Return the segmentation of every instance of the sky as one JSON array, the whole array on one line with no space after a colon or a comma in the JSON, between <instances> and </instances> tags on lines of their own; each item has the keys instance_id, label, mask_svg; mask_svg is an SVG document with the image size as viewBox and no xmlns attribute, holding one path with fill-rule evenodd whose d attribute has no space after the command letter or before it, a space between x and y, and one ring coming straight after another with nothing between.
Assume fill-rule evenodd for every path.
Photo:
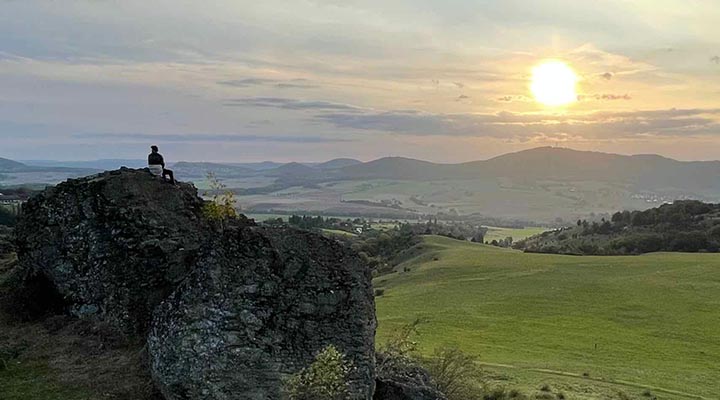
<instances>
[{"instance_id":1,"label":"sky","mask_svg":"<svg viewBox=\"0 0 720 400\"><path fill-rule=\"evenodd\" d=\"M0 0L0 157L19 159L87 160L106 158L144 158L150 144L158 144L168 161L321 161L341 156L368 160L386 156L404 156L439 162L463 162L544 145L627 154L655 153L682 160L720 160L720 2L713 0L609 0L593 2L570 0L265 0L261 1L109 0ZM562 60L578 75L577 101L557 108L536 102L529 90L531 70L546 60Z\"/></svg>"}]
</instances>

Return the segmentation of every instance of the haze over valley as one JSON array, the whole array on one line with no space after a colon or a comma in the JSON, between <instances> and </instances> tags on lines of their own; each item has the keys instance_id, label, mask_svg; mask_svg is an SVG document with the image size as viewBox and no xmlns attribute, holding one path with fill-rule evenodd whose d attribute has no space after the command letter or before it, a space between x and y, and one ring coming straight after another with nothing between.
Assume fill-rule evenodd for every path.
<instances>
[{"instance_id":1,"label":"haze over valley","mask_svg":"<svg viewBox=\"0 0 720 400\"><path fill-rule=\"evenodd\" d=\"M320 163L249 163L177 162L169 164L179 179L193 182L201 189L207 189L207 174L212 173L236 193L239 205L245 212L253 214L282 214L303 213L342 216L363 216L402 219L416 219L431 216L450 217L491 217L508 223L522 221L527 224L560 225L593 215L606 215L618 210L643 210L676 200L691 199L713 202L720 200L720 161L683 162L655 155L630 156L545 147L502 155L488 160L454 164L441 164L400 157L390 157L364 162L353 159L336 159ZM100 160L81 162L26 161L22 164L6 161L0 165L0 185L53 184L68 178L96 173L109 168L144 166L145 160Z\"/></svg>"}]
</instances>

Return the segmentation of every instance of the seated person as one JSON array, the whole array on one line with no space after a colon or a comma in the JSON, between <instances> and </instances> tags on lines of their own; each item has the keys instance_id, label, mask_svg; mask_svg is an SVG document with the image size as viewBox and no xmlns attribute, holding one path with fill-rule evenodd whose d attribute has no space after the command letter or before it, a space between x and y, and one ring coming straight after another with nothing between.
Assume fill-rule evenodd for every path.
<instances>
[{"instance_id":1,"label":"seated person","mask_svg":"<svg viewBox=\"0 0 720 400\"><path fill-rule=\"evenodd\" d=\"M151 148L151 153L148 157L148 168L150 172L157 176L168 177L171 183L175 184L174 176L173 171L165 168L164 158L158 151L158 147L154 145Z\"/></svg>"}]
</instances>

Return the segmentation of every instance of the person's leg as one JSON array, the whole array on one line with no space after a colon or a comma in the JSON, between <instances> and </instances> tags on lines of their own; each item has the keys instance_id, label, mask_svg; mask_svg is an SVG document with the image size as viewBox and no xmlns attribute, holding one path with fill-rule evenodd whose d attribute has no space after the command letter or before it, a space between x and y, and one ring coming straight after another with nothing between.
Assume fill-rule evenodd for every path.
<instances>
[{"instance_id":1,"label":"person's leg","mask_svg":"<svg viewBox=\"0 0 720 400\"><path fill-rule=\"evenodd\" d=\"M172 170L166 169L164 169L163 172L163 177L167 176L169 179L171 183L175 184L174 174Z\"/></svg>"}]
</instances>

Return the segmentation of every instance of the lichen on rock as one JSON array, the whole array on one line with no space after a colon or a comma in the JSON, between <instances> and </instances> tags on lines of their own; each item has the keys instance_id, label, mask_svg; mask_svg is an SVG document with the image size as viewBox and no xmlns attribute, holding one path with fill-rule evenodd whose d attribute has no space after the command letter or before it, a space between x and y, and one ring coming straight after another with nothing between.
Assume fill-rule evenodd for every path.
<instances>
[{"instance_id":1,"label":"lichen on rock","mask_svg":"<svg viewBox=\"0 0 720 400\"><path fill-rule=\"evenodd\" d=\"M152 373L167 399L201 398L206 399L279 399L283 378L309 365L319 351L331 344L344 353L354 366L350 379L351 399L370 399L374 389L374 359L373 348L375 328L374 306L369 271L356 255L336 243L315 234L292 229L249 228L228 229L214 241L210 256L201 260L195 270L158 310L148 339Z\"/></svg>"}]
</instances>

